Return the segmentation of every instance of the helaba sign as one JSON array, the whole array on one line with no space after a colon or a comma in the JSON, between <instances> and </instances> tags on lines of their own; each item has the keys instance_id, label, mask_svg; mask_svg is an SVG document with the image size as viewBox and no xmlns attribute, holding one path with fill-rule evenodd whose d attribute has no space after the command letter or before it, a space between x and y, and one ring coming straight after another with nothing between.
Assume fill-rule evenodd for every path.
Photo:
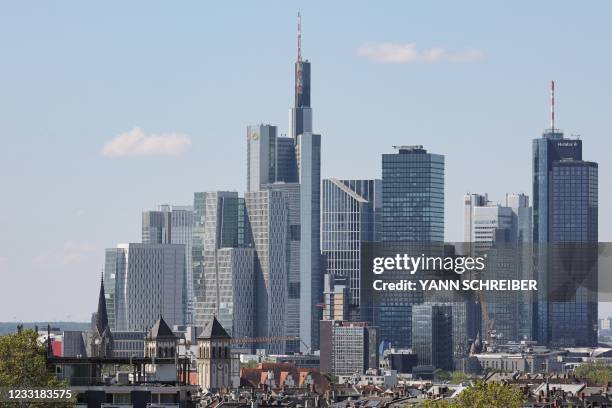
<instances>
[{"instance_id":1,"label":"helaba sign","mask_svg":"<svg viewBox=\"0 0 612 408\"><path fill-rule=\"evenodd\" d=\"M578 144L579 143L575 141L571 142L567 141L561 141L563 142L558 142L557 145L559 147L576 147Z\"/></svg>"}]
</instances>

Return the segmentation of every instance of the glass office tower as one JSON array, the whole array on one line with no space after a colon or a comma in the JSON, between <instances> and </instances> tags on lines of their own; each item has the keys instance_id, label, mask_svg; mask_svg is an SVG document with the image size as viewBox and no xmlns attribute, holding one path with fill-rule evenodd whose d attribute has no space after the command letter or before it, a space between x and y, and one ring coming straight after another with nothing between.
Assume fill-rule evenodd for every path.
<instances>
[{"instance_id":1,"label":"glass office tower","mask_svg":"<svg viewBox=\"0 0 612 408\"><path fill-rule=\"evenodd\" d=\"M426 255L431 256L444 256L444 156L427 152L422 146L395 146L396 153L382 155L382 232L381 239L383 243L380 256L394 256L398 253L412 252L414 256ZM399 348L409 348L412 344L412 306L424 302L424 295L421 290L394 292L376 292L372 308L373 324L379 327L381 340L387 341ZM387 271L383 279L391 281L406 278L401 271ZM427 279L425 270L420 277Z\"/></svg>"},{"instance_id":2,"label":"glass office tower","mask_svg":"<svg viewBox=\"0 0 612 408\"><path fill-rule=\"evenodd\" d=\"M185 245L185 275L184 282L185 286L184 290L185 294L185 322L192 323L193 302L192 248L193 206L188 206L160 205L157 211L145 211L142 215L142 243L153 244L181 244Z\"/></svg>"},{"instance_id":3,"label":"glass office tower","mask_svg":"<svg viewBox=\"0 0 612 408\"><path fill-rule=\"evenodd\" d=\"M297 169L295 139L287 137L277 136L277 126L260 124L247 127L247 191L256 191L260 190L262 185L269 184L276 182L297 182L298 178Z\"/></svg>"},{"instance_id":4,"label":"glass office tower","mask_svg":"<svg viewBox=\"0 0 612 408\"><path fill-rule=\"evenodd\" d=\"M301 318L300 325L300 338L305 345L302 351L317 350L319 341L319 324L322 314L318 306L323 301L320 242L320 204L321 182L321 135L310 133L304 133L297 136L297 160L299 173L300 191L300 311Z\"/></svg>"},{"instance_id":5,"label":"glass office tower","mask_svg":"<svg viewBox=\"0 0 612 408\"><path fill-rule=\"evenodd\" d=\"M434 243L444 241L444 156L427 152L422 146L396 146L397 154L382 154L382 241Z\"/></svg>"},{"instance_id":6,"label":"glass office tower","mask_svg":"<svg viewBox=\"0 0 612 408\"><path fill-rule=\"evenodd\" d=\"M322 185L321 216L321 244L325 273L330 275L329 281L333 282L338 278L344 278L348 285L351 320L360 320L359 307L361 284L361 242L374 242L379 240L380 228L381 180L340 180L333 178L323 180Z\"/></svg>"},{"instance_id":7,"label":"glass office tower","mask_svg":"<svg viewBox=\"0 0 612 408\"><path fill-rule=\"evenodd\" d=\"M544 344L563 347L597 346L597 272L598 210L598 163L582 161L582 140L565 138L560 130L552 129L544 132L543 137L533 140L533 241L539 244L535 250L538 290L535 315L536 319L535 327L537 340Z\"/></svg>"},{"instance_id":8,"label":"glass office tower","mask_svg":"<svg viewBox=\"0 0 612 408\"><path fill-rule=\"evenodd\" d=\"M262 190L276 191L282 193L288 208L288 234L287 241L288 245L287 262L287 292L285 324L285 335L298 338L300 334L300 221L300 183L289 183L279 182L262 186ZM300 340L287 340L284 345L287 353L300 352Z\"/></svg>"},{"instance_id":9,"label":"glass office tower","mask_svg":"<svg viewBox=\"0 0 612 408\"><path fill-rule=\"evenodd\" d=\"M107 306L109 313L109 325L114 326L114 331L144 331L151 327L161 313L170 325L184 325L184 290L185 248L184 244L151 244L131 243L121 244L116 248L106 250L104 289L110 291Z\"/></svg>"},{"instance_id":10,"label":"glass office tower","mask_svg":"<svg viewBox=\"0 0 612 408\"><path fill-rule=\"evenodd\" d=\"M207 284L216 280L217 270L216 262L217 250L221 248L231 248L239 246L240 231L244 234L244 211L240 211L240 200L237 192L218 191L220 192L195 192L194 197L192 253L193 289L194 296L193 319L194 325L203 326L208 322L217 311L218 305L216 296L207 296Z\"/></svg>"},{"instance_id":11,"label":"glass office tower","mask_svg":"<svg viewBox=\"0 0 612 408\"><path fill-rule=\"evenodd\" d=\"M426 304L414 305L412 312L412 332L413 342L412 347L413 351L417 356L419 365L431 365L437 368L449 371L453 369L453 352L452 307L425 303Z\"/></svg>"},{"instance_id":12,"label":"glass office tower","mask_svg":"<svg viewBox=\"0 0 612 408\"><path fill-rule=\"evenodd\" d=\"M256 306L255 317L256 321L254 329L257 337L269 336L273 337L284 336L286 327L288 276L288 264L289 208L285 194L280 191L268 190L245 193L245 201L255 252L255 286ZM285 353L285 344L281 342L267 342L263 341L257 348L265 348L271 353Z\"/></svg>"},{"instance_id":13,"label":"glass office tower","mask_svg":"<svg viewBox=\"0 0 612 408\"><path fill-rule=\"evenodd\" d=\"M568 139L563 137L563 132L557 129L552 129L544 132L541 138L533 140L533 242L540 243L546 243L552 241L549 237L550 231L550 221L551 213L549 209L550 197L550 181L553 163L564 160L582 161L582 141L578 139Z\"/></svg>"}]
</instances>

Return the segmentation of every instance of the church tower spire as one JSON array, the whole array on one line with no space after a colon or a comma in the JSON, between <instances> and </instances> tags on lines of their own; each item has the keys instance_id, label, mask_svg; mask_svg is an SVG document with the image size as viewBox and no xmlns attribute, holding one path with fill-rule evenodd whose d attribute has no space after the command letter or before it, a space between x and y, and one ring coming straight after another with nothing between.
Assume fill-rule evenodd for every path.
<instances>
[{"instance_id":1,"label":"church tower spire","mask_svg":"<svg viewBox=\"0 0 612 408\"><path fill-rule=\"evenodd\" d=\"M96 318L96 328L101 335L108 326L108 319L106 302L103 276L101 276L101 279L99 297L98 306Z\"/></svg>"}]
</instances>

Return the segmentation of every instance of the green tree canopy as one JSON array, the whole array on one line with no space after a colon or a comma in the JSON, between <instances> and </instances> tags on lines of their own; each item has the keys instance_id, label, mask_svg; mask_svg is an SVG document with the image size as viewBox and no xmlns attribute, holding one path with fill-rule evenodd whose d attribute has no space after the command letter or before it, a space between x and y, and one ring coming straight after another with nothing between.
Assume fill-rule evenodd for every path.
<instances>
[{"instance_id":1,"label":"green tree canopy","mask_svg":"<svg viewBox=\"0 0 612 408\"><path fill-rule=\"evenodd\" d=\"M46 348L37 342L37 333L30 329L21 332L0 336L0 387L27 389L42 388L64 389L67 387L66 383L58 380L54 374L47 369L46 360ZM74 403L30 402L23 404L2 402L2 406L55 407L70 406Z\"/></svg>"},{"instance_id":2,"label":"green tree canopy","mask_svg":"<svg viewBox=\"0 0 612 408\"><path fill-rule=\"evenodd\" d=\"M451 375L451 383L453 384L457 384L465 382L470 380L470 376L465 373L461 371L454 371Z\"/></svg>"},{"instance_id":3,"label":"green tree canopy","mask_svg":"<svg viewBox=\"0 0 612 408\"><path fill-rule=\"evenodd\" d=\"M526 399L521 390L517 386L498 383L486 383L482 381L478 381L477 383L461 392L453 401L445 400L426 401L423 407L430 408L521 408Z\"/></svg>"},{"instance_id":4,"label":"green tree canopy","mask_svg":"<svg viewBox=\"0 0 612 408\"><path fill-rule=\"evenodd\" d=\"M612 366L602 361L598 361L594 362L590 362L584 363L575 369L575 375L581 379L587 380L589 384L594 385L602 386L606 387L612 379Z\"/></svg>"},{"instance_id":5,"label":"green tree canopy","mask_svg":"<svg viewBox=\"0 0 612 408\"><path fill-rule=\"evenodd\" d=\"M451 379L451 374L448 372L442 369L439 368L434 371L434 378L437 380L443 381L447 381Z\"/></svg>"}]
</instances>

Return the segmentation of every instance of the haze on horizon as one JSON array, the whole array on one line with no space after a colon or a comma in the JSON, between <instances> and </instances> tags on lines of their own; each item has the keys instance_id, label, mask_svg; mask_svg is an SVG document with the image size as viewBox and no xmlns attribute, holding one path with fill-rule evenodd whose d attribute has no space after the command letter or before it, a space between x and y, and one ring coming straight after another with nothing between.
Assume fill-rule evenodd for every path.
<instances>
[{"instance_id":1,"label":"haze on horizon","mask_svg":"<svg viewBox=\"0 0 612 408\"><path fill-rule=\"evenodd\" d=\"M296 58L295 15L300 9L303 17L302 53L312 64L312 101L315 131L322 134L322 177L357 178L381 177L381 153L392 151L392 145L419 144L446 157L445 231L447 241L461 241L463 232L462 196L467 192L488 193L492 201L502 201L505 192L524 192L531 196L531 143L549 124L549 80L556 80L556 123L568 135L579 135L584 141L584 159L599 162L599 241L612 241L612 227L609 153L612 149L608 120L612 93L612 56L607 51L612 33L612 4L601 0L590 4L522 1L497 5L490 2L415 4L393 0L373 9L369 2L244 2L240 8L189 1L180 5L114 1L97 4L69 1L36 3L13 2L4 4L0 18L0 44L4 57L0 69L0 137L1 233L0 240L0 321L88 320L95 309L105 248L140 240L141 212L163 203L191 204L194 191L246 190L246 125L271 122L286 134L293 89L293 64Z\"/></svg>"}]
</instances>

